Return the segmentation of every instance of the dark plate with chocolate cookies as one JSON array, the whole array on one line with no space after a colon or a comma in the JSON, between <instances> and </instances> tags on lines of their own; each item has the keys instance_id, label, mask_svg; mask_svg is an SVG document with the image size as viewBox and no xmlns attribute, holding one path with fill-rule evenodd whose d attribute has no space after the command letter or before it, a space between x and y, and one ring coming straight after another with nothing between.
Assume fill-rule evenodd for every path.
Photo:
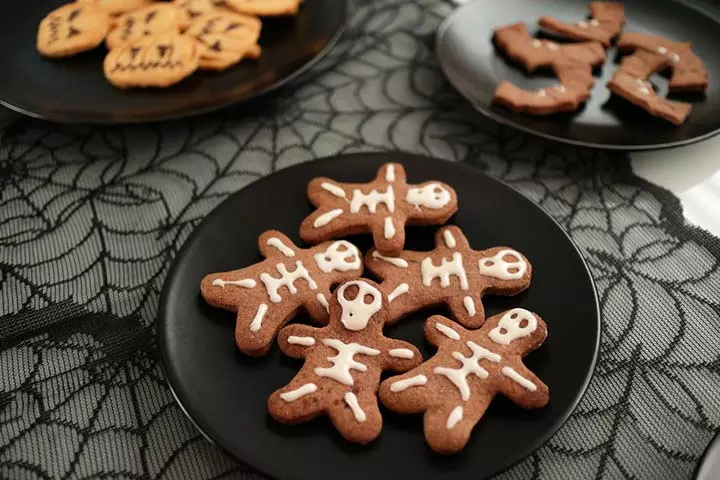
<instances>
[{"instance_id":1,"label":"dark plate with chocolate cookies","mask_svg":"<svg viewBox=\"0 0 720 480\"><path fill-rule=\"evenodd\" d=\"M645 33L662 36L674 41L690 41L693 45L693 50L702 60L709 74L710 84L705 94L672 94L667 98L692 103L692 111L684 125L677 126L655 117L610 93L606 86L619 64L619 56L615 47L607 49L607 62L594 72L596 82L589 99L577 112L540 116L519 113L492 102L494 90L501 80L508 80L522 89L533 90L550 86L558 81L549 73L526 74L524 69L507 58L492 42L493 29L518 22L524 22L531 34L546 37L537 24L538 17L545 15L572 22L580 21L588 17L588 0L504 0L500 3L476 1L461 6L446 19L437 32L436 50L444 72L455 88L481 112L497 122L543 137L565 143L596 148L630 150L657 149L696 142L720 133L720 58L716 53L720 40L720 8L707 0L695 0L688 2L665 0L650 2L643 0L628 0L623 2L627 23L622 31ZM649 79L659 96L666 96L668 89L668 76L656 74Z\"/></svg>"},{"instance_id":2,"label":"dark plate with chocolate cookies","mask_svg":"<svg viewBox=\"0 0 720 480\"><path fill-rule=\"evenodd\" d=\"M198 226L176 258L162 292L158 322L158 343L169 384L183 409L204 435L237 459L273 478L299 480L435 479L440 478L478 480L492 476L519 461L546 442L571 415L588 386L598 354L600 329L598 306L592 278L578 250L562 228L538 206L513 189L470 166L402 153L370 153L327 158L286 169L261 179L229 197ZM200 281L208 273L240 268L260 261L256 237L268 228L282 231L299 244L298 229L303 219L315 209L306 198L307 182L322 175L340 181L364 182L373 179L379 166L389 161L404 164L410 183L432 179L450 184L458 193L458 213L448 222L460 226L475 249L506 244L523 252L533 264L533 277L530 289L514 297L485 296L483 301L488 317L517 306L536 312L548 323L547 341L524 359L526 365L550 387L550 403L538 410L524 410L498 395L474 431L469 444L461 453L447 457L435 453L425 444L422 415L399 415L382 408L383 428L379 438L366 446L346 442L325 416L293 427L275 422L268 413L268 398L273 391L286 385L303 363L284 356L274 344L266 357L251 358L239 352L234 339L235 314L208 306L200 294ZM451 315L443 308L425 309L385 329L386 336L412 342L428 359L435 350L423 338L423 322L433 314ZM409 227L404 248L420 251L433 249L436 227ZM372 245L369 235L347 237L365 253ZM307 323L309 318L303 312L293 321Z\"/></svg>"},{"instance_id":3,"label":"dark plate with chocolate cookies","mask_svg":"<svg viewBox=\"0 0 720 480\"><path fill-rule=\"evenodd\" d=\"M127 123L157 121L192 116L249 100L284 85L304 72L327 53L345 30L350 8L347 0L305 0L296 16L264 18L259 42L263 53L258 60L246 60L221 72L198 71L173 87L121 90L112 86L103 75L103 61L107 53L105 46L67 58L52 59L43 57L36 51L37 26L47 14L64 3L60 0L38 0L28 2L9 1L4 3L0 23L0 64L5 66L0 77L0 104L26 115L58 122L109 123Z\"/></svg>"}]
</instances>

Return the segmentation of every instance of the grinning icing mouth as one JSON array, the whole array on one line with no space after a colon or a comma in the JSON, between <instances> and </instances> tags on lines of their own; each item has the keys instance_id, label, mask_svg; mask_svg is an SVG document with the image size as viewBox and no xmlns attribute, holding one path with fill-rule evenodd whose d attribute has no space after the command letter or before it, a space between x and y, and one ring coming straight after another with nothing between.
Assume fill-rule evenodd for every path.
<instances>
[{"instance_id":1,"label":"grinning icing mouth","mask_svg":"<svg viewBox=\"0 0 720 480\"><path fill-rule=\"evenodd\" d=\"M179 60L175 61L169 61L147 62L141 62L137 64L121 65L116 63L111 72L119 72L143 70L158 69L167 69L171 70L177 68L183 67L184 63Z\"/></svg>"}]
</instances>

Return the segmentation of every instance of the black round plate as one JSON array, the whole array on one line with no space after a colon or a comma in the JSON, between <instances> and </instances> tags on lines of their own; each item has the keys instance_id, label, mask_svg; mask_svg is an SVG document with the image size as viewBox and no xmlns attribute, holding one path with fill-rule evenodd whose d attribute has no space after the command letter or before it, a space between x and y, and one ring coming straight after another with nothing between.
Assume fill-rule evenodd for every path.
<instances>
[{"instance_id":1,"label":"black round plate","mask_svg":"<svg viewBox=\"0 0 720 480\"><path fill-rule=\"evenodd\" d=\"M720 23L686 4L669 0L627 0L623 2L628 20L624 31L649 33L663 36L676 41L689 41L693 43L695 53L702 59L709 73L710 85L706 94L672 95L673 99L692 102L693 109L686 123L678 127L654 117L625 101L610 94L606 87L617 66L618 56L615 47L608 49L608 61L596 72L596 84L587 103L578 112L543 117L517 113L491 102L495 88L501 80L508 80L525 89L541 88L556 82L551 76L525 74L522 68L509 61L494 46L492 40L493 30L497 27L521 21L525 22L530 32L538 32L537 19L544 14L571 21L587 18L587 0L504 0L500 2L475 1L460 7L444 21L437 34L437 53L444 71L451 83L481 112L496 121L536 135L571 144L598 148L632 150L661 148L696 142L720 132L720 115L717 110L720 100L720 57L716 53L720 40ZM655 75L650 79L660 95L667 95L667 77Z\"/></svg>"},{"instance_id":2,"label":"black round plate","mask_svg":"<svg viewBox=\"0 0 720 480\"><path fill-rule=\"evenodd\" d=\"M178 256L165 284L160 304L159 345L170 386L186 412L204 434L240 460L278 479L434 479L443 474L452 474L452 478L480 480L510 466L540 446L564 423L579 401L591 377L598 351L600 324L594 286L583 259L561 228L542 210L514 190L471 167L429 158L402 154L362 154L321 160L286 169L260 180L231 196L198 227ZM549 336L545 344L526 358L527 365L549 385L552 399L546 408L526 412L505 399L497 398L473 433L472 441L462 453L448 457L435 454L425 446L421 416L401 416L385 410L382 435L370 445L358 446L343 440L325 417L295 427L278 424L267 415L267 396L290 380L302 364L285 357L275 347L266 358L252 359L240 354L234 344L234 314L207 307L199 293L200 280L208 273L244 267L260 260L256 245L257 236L266 229L277 229L296 239L300 221L313 210L306 198L306 183L316 176L327 176L343 181L363 181L372 179L379 165L389 161L404 163L412 183L436 178L455 187L461 200L454 223L462 227L475 249L507 244L524 252L533 264L533 284L525 294L510 298L486 298L487 315L518 306L538 312L548 322ZM439 309L419 313L386 330L388 335L414 342L428 358L434 351L423 339L423 322L432 313L449 313ZM406 247L419 250L432 249L434 228L411 228ZM350 238L364 250L371 246L369 235Z\"/></svg>"},{"instance_id":3,"label":"black round plate","mask_svg":"<svg viewBox=\"0 0 720 480\"><path fill-rule=\"evenodd\" d=\"M197 72L177 85L164 89L139 89L123 90L115 88L104 78L102 64L107 51L105 47L64 59L48 59L40 56L36 49L37 26L45 15L63 3L59 0L5 1L0 18L0 65L5 65L0 81L0 103L23 114L59 122L124 123L154 121L191 116L247 100L281 86L307 69L333 46L344 30L348 16L347 0L305 0L297 16L264 19L259 43L264 51L258 61L245 61L222 72Z\"/></svg>"}]
</instances>

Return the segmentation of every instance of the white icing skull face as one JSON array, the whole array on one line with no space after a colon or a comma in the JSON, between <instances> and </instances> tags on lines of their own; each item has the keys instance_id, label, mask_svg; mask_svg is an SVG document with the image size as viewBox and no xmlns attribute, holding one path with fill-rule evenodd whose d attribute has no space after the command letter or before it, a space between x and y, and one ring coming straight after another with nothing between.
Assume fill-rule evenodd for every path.
<instances>
[{"instance_id":1,"label":"white icing skull face","mask_svg":"<svg viewBox=\"0 0 720 480\"><path fill-rule=\"evenodd\" d=\"M479 262L479 272L483 275L489 276L505 280L513 280L522 278L526 272L527 268L527 264L517 251L506 249L500 251L492 257L482 258ZM508 256L510 260L506 260Z\"/></svg>"},{"instance_id":2,"label":"white icing skull face","mask_svg":"<svg viewBox=\"0 0 720 480\"><path fill-rule=\"evenodd\" d=\"M450 192L444 187L437 183L431 183L419 188L410 188L407 193L406 197L406 201L416 207L424 207L432 209L439 209L444 207L450 202L451 198Z\"/></svg>"},{"instance_id":3,"label":"white icing skull face","mask_svg":"<svg viewBox=\"0 0 720 480\"><path fill-rule=\"evenodd\" d=\"M503 345L507 345L516 340L531 335L537 328L537 318L530 312L524 309L518 308L509 311L501 318L497 326L488 333L488 337L495 343Z\"/></svg>"},{"instance_id":4,"label":"white icing skull face","mask_svg":"<svg viewBox=\"0 0 720 480\"><path fill-rule=\"evenodd\" d=\"M338 300L342 308L341 322L348 330L357 331L365 329L371 317L381 309L382 303L382 295L376 288L362 281L352 281L343 284L339 289L338 294ZM345 296L348 287L355 286L359 289L353 299L350 299Z\"/></svg>"},{"instance_id":5,"label":"white icing skull face","mask_svg":"<svg viewBox=\"0 0 720 480\"><path fill-rule=\"evenodd\" d=\"M339 271L343 272L360 269L361 265L361 260L359 250L351 243L344 240L334 242L322 253L318 253L314 255L315 262L320 270L326 273L333 271Z\"/></svg>"}]
</instances>

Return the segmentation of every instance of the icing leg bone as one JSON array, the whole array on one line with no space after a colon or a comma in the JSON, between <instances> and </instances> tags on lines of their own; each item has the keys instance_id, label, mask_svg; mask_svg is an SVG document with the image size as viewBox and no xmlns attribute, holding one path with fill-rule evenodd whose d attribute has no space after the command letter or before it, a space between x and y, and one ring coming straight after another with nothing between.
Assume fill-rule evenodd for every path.
<instances>
[{"instance_id":1,"label":"icing leg bone","mask_svg":"<svg viewBox=\"0 0 720 480\"><path fill-rule=\"evenodd\" d=\"M317 323L325 323L328 318L327 300L332 286L341 282L359 277L364 269L359 250L347 241L326 242L308 249L299 248L287 237L278 231L266 231L258 239L259 250L266 260L241 269L207 275L201 283L201 294L210 305L232 311L237 312L235 335L237 346L244 353L254 356L265 355L279 331L303 307Z\"/></svg>"},{"instance_id":2,"label":"icing leg bone","mask_svg":"<svg viewBox=\"0 0 720 480\"><path fill-rule=\"evenodd\" d=\"M457 195L451 187L441 182L431 181L416 185L408 184L406 174L402 164L388 163L380 167L374 180L367 183L341 183L328 178L315 178L308 184L308 198L317 209L302 222L299 234L304 241L312 243L357 233L372 233L375 246L382 254L394 255L400 252L405 244L405 225L436 225L445 223L457 210Z\"/></svg>"},{"instance_id":3,"label":"icing leg bone","mask_svg":"<svg viewBox=\"0 0 720 480\"><path fill-rule=\"evenodd\" d=\"M531 264L522 254L509 247L496 247L481 251L472 250L467 239L457 226L446 226L437 231L435 238L436 248L429 252L402 251L397 257L387 257L374 250L367 253L365 261L367 268L375 275L383 280L382 287L390 299L388 323L393 323L405 316L427 306L446 304L459 323L469 328L476 328L482 325L484 318L482 298L485 294L512 295L520 293L529 286L532 274Z\"/></svg>"},{"instance_id":4,"label":"icing leg bone","mask_svg":"<svg viewBox=\"0 0 720 480\"><path fill-rule=\"evenodd\" d=\"M422 364L401 375L389 378L381 384L379 392L381 401L390 409L399 413L424 413L424 430L426 439L431 448L440 453L454 453L465 447L475 426L479 422L495 395L502 394L522 408L530 409L545 406L549 399L549 388L523 365L522 358L542 344L547 336L547 328L543 320L535 314L522 309L514 309L492 317L478 330L468 330L443 316L433 316L425 323L425 335L429 342L439 347L437 353Z\"/></svg>"},{"instance_id":5,"label":"icing leg bone","mask_svg":"<svg viewBox=\"0 0 720 480\"><path fill-rule=\"evenodd\" d=\"M364 279L342 283L329 298L330 321L326 327L318 328L297 324L284 327L278 337L279 346L284 353L294 358L304 359L305 363L293 380L286 386L273 393L268 400L269 413L277 420L288 425L303 422L322 414L327 414L340 433L348 440L358 443L368 443L379 435L382 425L382 419L378 408L377 393L382 370L404 372L420 364L422 360L419 350L409 343L384 337L382 331L386 318L385 306L389 300L376 283Z\"/></svg>"}]
</instances>

